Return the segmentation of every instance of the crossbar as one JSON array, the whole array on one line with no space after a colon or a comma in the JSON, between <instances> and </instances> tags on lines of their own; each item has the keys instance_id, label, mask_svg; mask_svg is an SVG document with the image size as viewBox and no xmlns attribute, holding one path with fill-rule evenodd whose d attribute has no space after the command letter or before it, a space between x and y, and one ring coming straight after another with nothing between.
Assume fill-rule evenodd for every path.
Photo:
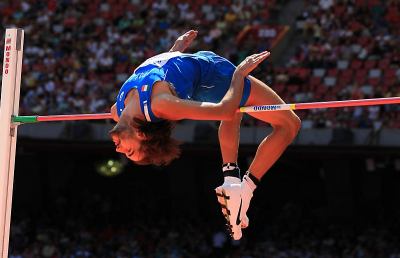
<instances>
[{"instance_id":1,"label":"crossbar","mask_svg":"<svg viewBox=\"0 0 400 258\"><path fill-rule=\"evenodd\" d=\"M347 107L366 106L381 105L396 104L400 104L400 97L393 97L389 98L362 99L356 100L335 101L321 102L300 103L288 104L264 105L241 107L237 112L244 112L248 113L257 112L264 112L288 110L318 109L325 108L336 108ZM99 120L112 119L111 113L99 113L95 114L84 114L62 115L34 116L12 116L12 122L17 123L33 123L40 122L63 121L92 120Z\"/></svg>"}]
</instances>

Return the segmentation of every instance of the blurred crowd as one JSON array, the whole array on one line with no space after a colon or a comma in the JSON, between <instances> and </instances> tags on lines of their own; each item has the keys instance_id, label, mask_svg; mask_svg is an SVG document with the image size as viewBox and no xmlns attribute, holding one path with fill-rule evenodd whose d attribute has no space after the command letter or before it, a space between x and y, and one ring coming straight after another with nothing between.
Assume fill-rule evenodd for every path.
<instances>
[{"instance_id":1,"label":"blurred crowd","mask_svg":"<svg viewBox=\"0 0 400 258\"><path fill-rule=\"evenodd\" d=\"M296 28L304 37L295 54L290 60L287 68L282 69L275 73L278 78L273 85L286 101L299 102L341 100L400 96L400 30L398 24L400 24L400 1L360 0L306 0L307 5L304 11L297 19ZM372 128L387 127L400 128L400 114L398 106L375 107L306 112L302 115L304 120L315 120L313 126L332 127L330 126Z\"/></svg>"},{"instance_id":2,"label":"blurred crowd","mask_svg":"<svg viewBox=\"0 0 400 258\"><path fill-rule=\"evenodd\" d=\"M40 217L35 219L14 220L12 225L9 258L30 258L43 257L56 258L60 257L71 258L96 257L135 258L242 258L332 258L338 257L347 258L400 258L400 225L398 220L372 223L361 219L353 223L331 223L321 222L311 216L298 216L299 207L288 204L291 208L287 209L281 213L278 219L269 220L263 219L263 214L256 214L256 219L250 229L244 231L245 236L241 241L232 241L223 230L223 223L215 223L215 218L209 219L202 216L171 217L161 216L142 209L133 214L130 221L121 222L120 214L115 214L114 220L105 221L112 217L112 212L85 210L75 210L75 216L64 216L50 217L48 213L42 213ZM63 212L68 213L68 209Z\"/></svg>"},{"instance_id":3,"label":"blurred crowd","mask_svg":"<svg viewBox=\"0 0 400 258\"><path fill-rule=\"evenodd\" d=\"M59 114L108 112L115 99L118 89L138 65L147 58L169 49L177 37L187 30L194 28L199 30L199 37L190 50L212 50L237 64L248 54L261 50L262 42L249 42L238 45L235 38L245 26L265 24L284 9L285 0L264 1L248 0L229 1L225 0L196 0L190 1L170 0L148 1L132 0L68 0L56 1L17 0L0 2L1 25L23 27L26 32L20 108L20 114ZM399 79L400 75L399 12L399 1L361 0L307 0L304 12L298 17L295 30L305 39L299 44L287 46L298 50L283 67L275 67L269 64L256 71L256 76L268 83L286 102L298 102L400 96ZM361 127L365 128L400 127L399 107L389 106L321 111L309 111L299 112L304 128L325 127ZM245 119L245 125L252 125L256 122Z\"/></svg>"}]
</instances>

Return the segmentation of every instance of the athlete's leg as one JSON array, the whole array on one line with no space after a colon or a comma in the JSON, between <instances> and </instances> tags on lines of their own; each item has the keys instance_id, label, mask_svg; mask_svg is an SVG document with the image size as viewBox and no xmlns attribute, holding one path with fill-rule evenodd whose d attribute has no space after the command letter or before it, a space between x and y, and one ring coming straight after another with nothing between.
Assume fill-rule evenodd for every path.
<instances>
[{"instance_id":1,"label":"athlete's leg","mask_svg":"<svg viewBox=\"0 0 400 258\"><path fill-rule=\"evenodd\" d=\"M237 165L237 160L239 143L240 129L240 125L242 117L242 114L238 113L229 121L221 121L218 134L223 162L224 183L215 189L217 195L218 201L221 205L223 214L227 221L228 230L234 239L240 239L242 235L241 230L241 220L240 222L241 214L240 210L241 190L241 184L240 171Z\"/></svg>"},{"instance_id":2,"label":"athlete's leg","mask_svg":"<svg viewBox=\"0 0 400 258\"><path fill-rule=\"evenodd\" d=\"M231 121L226 120L221 122L220 124L218 133L221 152L222 156L223 164L230 163L237 163L238 151L239 143L240 129L240 125L242 117L242 113L236 113L235 117Z\"/></svg>"},{"instance_id":3,"label":"athlete's leg","mask_svg":"<svg viewBox=\"0 0 400 258\"><path fill-rule=\"evenodd\" d=\"M227 221L227 225L232 237L235 239L240 239L242 235L241 228L241 180L239 167L237 165L240 130L240 125L243 114L237 113L232 118L232 120L226 121L221 121L218 134L223 163L223 167L222 167L224 178L224 183L215 189L217 195L218 201L221 205L223 214ZM226 85L230 84L231 79L226 76L227 73L222 75L221 85ZM242 98L247 98L251 82L247 81L245 87L244 93L247 87L247 93L243 94ZM228 67L233 73L233 65L229 63Z\"/></svg>"},{"instance_id":4,"label":"athlete's leg","mask_svg":"<svg viewBox=\"0 0 400 258\"><path fill-rule=\"evenodd\" d=\"M243 228L247 227L249 223L248 218L246 214L249 207L252 196L258 182L261 178L277 160L286 148L293 140L296 136L301 124L300 120L293 111L278 111L274 112L270 112L248 113L258 119L271 124L273 129L272 133L262 140L258 148L254 158L247 172L243 178L241 189L242 210L241 211L241 223ZM259 80L253 77L250 77L251 83L251 92L248 100L246 106L254 105L275 104L284 104L283 100L270 88L265 84Z\"/></svg>"},{"instance_id":5,"label":"athlete's leg","mask_svg":"<svg viewBox=\"0 0 400 258\"><path fill-rule=\"evenodd\" d=\"M240 219L242 228L248 227L249 221L246 215L255 187L255 183L260 179L277 160L295 137L300 127L300 119L291 111L279 111L275 112L250 113L253 117L268 123L273 127L273 131L260 143L255 156L248 170L251 174L245 176L243 181L240 195L235 193L239 190L234 184L232 189L231 184L226 184L216 189L219 196L219 202L223 205L224 200L226 206L231 207L230 211L236 211L242 201ZM239 143L240 122L242 117L239 113L233 120L222 122L220 126L219 137L223 159L223 163L236 162ZM283 104L283 100L270 88L267 85L253 77L250 77L251 83L251 90L246 105ZM227 220L230 220L230 224L233 236L241 235L239 226L239 222L236 218L237 214L232 214L232 216L227 216ZM231 198L225 201L221 196L227 195ZM253 175L255 178L251 179Z\"/></svg>"},{"instance_id":6,"label":"athlete's leg","mask_svg":"<svg viewBox=\"0 0 400 258\"><path fill-rule=\"evenodd\" d=\"M293 140L297 134L301 124L300 120L293 111L277 111L275 112L269 112L249 113L250 115L271 125L273 129L272 133L265 138L260 144L253 160L248 170L259 180L277 160L286 148ZM284 101L269 87L264 83L254 77L250 77L251 83L251 92L248 100L246 106L254 105L275 104L284 104Z\"/></svg>"},{"instance_id":7,"label":"athlete's leg","mask_svg":"<svg viewBox=\"0 0 400 258\"><path fill-rule=\"evenodd\" d=\"M246 214L255 188L255 184L268 170L273 165L296 136L300 126L300 119L291 111L279 111L275 112L250 113L253 117L268 123L273 127L273 131L260 143L255 156L248 170L251 174L246 175L243 180L241 188L241 195L237 194L239 188L235 187L231 187L231 184L226 184L216 189L219 196L219 201L223 206L224 196L226 195L231 198L225 201L225 206L230 207L230 211L236 211L238 207L240 211L240 220L236 220L237 214L231 214L232 216L225 214L230 225L233 237L241 235L240 227L244 228L248 226L249 222ZM219 136L224 163L231 162L236 162L239 143L239 138L241 115L237 115L233 120L221 123L220 127ZM250 77L251 85L250 95L245 106L251 105L274 104L284 104L283 100L270 88L267 85L253 77Z\"/></svg>"}]
</instances>

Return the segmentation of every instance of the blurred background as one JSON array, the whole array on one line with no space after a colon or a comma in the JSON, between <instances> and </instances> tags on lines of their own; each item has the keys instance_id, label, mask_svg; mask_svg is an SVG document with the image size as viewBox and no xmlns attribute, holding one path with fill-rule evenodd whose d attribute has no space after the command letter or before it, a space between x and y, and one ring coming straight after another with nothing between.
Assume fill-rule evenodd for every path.
<instances>
[{"instance_id":1,"label":"blurred background","mask_svg":"<svg viewBox=\"0 0 400 258\"><path fill-rule=\"evenodd\" d=\"M174 136L184 142L182 157L167 167L136 166L117 154L107 132L113 125L111 121L89 122L68 122L24 125L19 128L17 150L9 257L130 257L140 258L221 257L308 257L385 257L400 258L400 105L374 107L297 111L303 122L301 131L295 141L263 179L260 187L256 190L249 213L250 225L241 241L231 241L225 231L224 221L213 190L222 183L221 161L217 139L218 122L183 121L177 125ZM249 54L268 49L274 54L252 74L267 83L288 103L400 96L400 2L395 0L284 0L256 1L198 0L194 1L86 0L8 0L0 2L1 29L16 26L25 29L25 39L20 109L20 114L67 114L108 112L121 85L141 62L154 55L168 50L178 36L190 29L199 30L198 38L188 51L211 50L237 64ZM245 172L259 142L271 130L269 126L245 116L242 125L239 165ZM4 38L0 44L3 52Z\"/></svg>"}]
</instances>

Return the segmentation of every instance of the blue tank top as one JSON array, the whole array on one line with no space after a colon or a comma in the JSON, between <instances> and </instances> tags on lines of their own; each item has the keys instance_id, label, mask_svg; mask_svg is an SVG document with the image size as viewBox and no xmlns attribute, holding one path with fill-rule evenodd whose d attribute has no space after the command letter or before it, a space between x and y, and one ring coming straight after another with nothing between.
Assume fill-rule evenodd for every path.
<instances>
[{"instance_id":1,"label":"blue tank top","mask_svg":"<svg viewBox=\"0 0 400 258\"><path fill-rule=\"evenodd\" d=\"M207 78L211 68L210 64L211 60L207 56L199 54L190 54L178 52L168 52L160 54L148 59L137 68L134 72L122 86L117 97L116 105L118 116L120 116L125 107L124 100L131 89L136 89L139 95L141 110L148 122L156 122L161 120L155 116L151 110L151 96L153 84L158 81L166 81L170 83L180 99L190 99L193 95L194 90L203 78Z\"/></svg>"}]
</instances>

